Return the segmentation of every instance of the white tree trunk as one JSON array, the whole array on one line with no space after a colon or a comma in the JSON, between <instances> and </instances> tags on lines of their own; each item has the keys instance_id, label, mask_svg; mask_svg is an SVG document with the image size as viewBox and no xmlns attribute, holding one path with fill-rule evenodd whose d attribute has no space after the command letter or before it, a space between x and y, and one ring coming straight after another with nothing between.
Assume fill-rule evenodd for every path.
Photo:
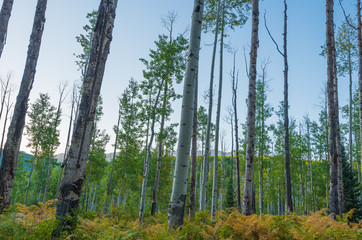
<instances>
[{"instance_id":1,"label":"white tree trunk","mask_svg":"<svg viewBox=\"0 0 362 240\"><path fill-rule=\"evenodd\" d=\"M198 75L198 68L202 21L204 5L204 0L194 0L194 4L192 18L189 51L187 57L187 62L184 83L183 98L182 102L181 117L177 150L173 185L168 214L168 225L175 228L182 225L183 221L186 197L187 186L188 170L190 151L193 116L194 99L195 89L194 84Z\"/></svg>"}]
</instances>

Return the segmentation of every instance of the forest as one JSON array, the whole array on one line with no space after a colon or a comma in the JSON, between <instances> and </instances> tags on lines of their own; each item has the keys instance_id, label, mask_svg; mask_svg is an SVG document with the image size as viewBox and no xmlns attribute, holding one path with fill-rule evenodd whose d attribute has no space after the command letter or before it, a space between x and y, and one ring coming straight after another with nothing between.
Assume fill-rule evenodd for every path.
<instances>
[{"instance_id":1,"label":"forest","mask_svg":"<svg viewBox=\"0 0 362 240\"><path fill-rule=\"evenodd\" d=\"M278 0L280 8L277 30L272 9L265 7L267 1L250 0L190 0L189 23L181 22L177 8L160 17L163 33L152 39L145 35L143 40L152 43L144 56L135 56L142 70L133 78L117 80L123 87L121 92L116 85L101 91L101 86L109 80L107 60L112 57L112 46L117 39L114 34L120 23L129 25L133 22L116 21L123 4L117 0L94 0L99 7L83 16L85 23L72 40L80 51L72 52L73 65L77 71L77 79L72 82L47 79L49 85L38 86L39 65L49 50L41 52L47 38L42 36L53 14L47 14L48 0L34 0L36 4L23 72L17 83L14 73L0 71L0 115L1 133L0 150L0 239L362 239L362 24L360 0L325 0L323 9L317 9L323 17L323 39L315 54L323 61L324 79L318 79L323 86L319 99L308 99L312 96L304 92L302 105L312 100L317 107L298 118L292 117L294 98L298 95L293 88L294 80L295 57L288 52L294 44L288 41L294 30L289 28L289 4L293 7L292 1ZM12 11L17 1L3 0L0 15L0 65L6 65L3 59L11 39L11 21L18 21ZM240 45L236 31L242 28L249 32L246 46ZM262 58L261 50L265 42L273 57ZM118 95L116 109L108 101L112 91ZM134 69L129 58L129 65L119 64L116 70ZM131 38L136 46L140 40L123 31L122 38ZM312 81L306 79L304 84L311 90L319 87ZM276 101L271 89L280 89L281 97ZM277 85L269 74L279 72ZM109 107L117 115L107 116ZM67 75L59 68L55 75ZM68 46L58 41L58 49ZM179 33L178 23L183 25L183 32ZM104 128L104 120L113 122ZM342 21L335 21L336 12ZM239 92L244 88L245 96Z\"/></svg>"}]
</instances>

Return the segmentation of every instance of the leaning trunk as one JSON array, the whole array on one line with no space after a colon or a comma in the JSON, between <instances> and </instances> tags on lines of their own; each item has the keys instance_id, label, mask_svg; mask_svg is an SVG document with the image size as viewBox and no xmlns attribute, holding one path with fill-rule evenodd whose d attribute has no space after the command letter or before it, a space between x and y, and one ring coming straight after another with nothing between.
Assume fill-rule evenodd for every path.
<instances>
[{"instance_id":1,"label":"leaning trunk","mask_svg":"<svg viewBox=\"0 0 362 240\"><path fill-rule=\"evenodd\" d=\"M253 168L255 137L255 117L256 83L256 70L257 60L258 38L259 12L259 0L253 0L252 7L252 34L251 43L250 58L249 81L249 90L248 105L247 128L247 139L246 160L245 179L243 201L243 215L250 215L252 210L252 197L253 179L254 175Z\"/></svg>"},{"instance_id":2,"label":"leaning trunk","mask_svg":"<svg viewBox=\"0 0 362 240\"><path fill-rule=\"evenodd\" d=\"M3 3L0 13L0 57L1 57L5 43L6 43L7 33L8 25L11 14L13 4L14 0L4 0Z\"/></svg>"},{"instance_id":3,"label":"leaning trunk","mask_svg":"<svg viewBox=\"0 0 362 240\"><path fill-rule=\"evenodd\" d=\"M9 128L6 141L3 152L3 157L0 172L0 215L6 207L10 204L11 193L15 176L20 144L25 122L25 118L28 106L29 95L33 85L40 48L45 21L45 12L47 4L47 0L38 0L34 20L32 32L28 49L26 63L14 110L13 116Z\"/></svg>"},{"instance_id":4,"label":"leaning trunk","mask_svg":"<svg viewBox=\"0 0 362 240\"><path fill-rule=\"evenodd\" d=\"M180 125L176 159L173 185L168 214L168 225L174 228L181 226L183 223L184 212L186 200L187 184L189 159L192 127L194 100L195 89L194 85L197 80L198 72L199 53L201 36L201 30L204 4L204 0L194 0L194 4L192 18L189 49L187 57L182 104Z\"/></svg>"},{"instance_id":5,"label":"leaning trunk","mask_svg":"<svg viewBox=\"0 0 362 240\"><path fill-rule=\"evenodd\" d=\"M60 190L60 199L57 206L56 217L61 218L68 214L73 216L79 204L82 186L83 185L90 145L93 131L94 119L105 67L105 65L109 51L111 41L117 3L117 0L102 0L99 7L96 27L95 27L89 63L87 70L86 78L83 83L83 87L82 96L79 108L79 113L73 134L69 154L69 159L64 172L64 176ZM53 233L56 237L61 229L57 229L58 231ZM65 224L70 224L69 221L64 221Z\"/></svg>"}]
</instances>

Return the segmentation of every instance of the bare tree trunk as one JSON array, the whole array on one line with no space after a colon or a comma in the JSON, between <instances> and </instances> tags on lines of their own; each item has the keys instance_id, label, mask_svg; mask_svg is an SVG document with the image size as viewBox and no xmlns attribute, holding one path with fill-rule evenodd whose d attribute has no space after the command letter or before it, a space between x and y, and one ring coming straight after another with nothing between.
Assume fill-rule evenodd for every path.
<instances>
[{"instance_id":1,"label":"bare tree trunk","mask_svg":"<svg viewBox=\"0 0 362 240\"><path fill-rule=\"evenodd\" d=\"M7 33L8 25L11 14L13 4L14 0L4 0L3 3L0 13L0 57L1 57L3 50L4 46L6 43Z\"/></svg>"},{"instance_id":2,"label":"bare tree trunk","mask_svg":"<svg viewBox=\"0 0 362 240\"><path fill-rule=\"evenodd\" d=\"M195 91L194 102L193 117L192 136L192 140L191 161L191 167L190 186L189 207L189 221L193 221L195 216L195 207L196 193L197 169L197 120L198 98L198 80L196 77L195 84Z\"/></svg>"},{"instance_id":3,"label":"bare tree trunk","mask_svg":"<svg viewBox=\"0 0 362 240\"><path fill-rule=\"evenodd\" d=\"M10 101L11 91L9 91L8 98L6 105L6 112L5 116L3 129L1 141L0 148L1 152L0 159L0 166L1 166L3 155L3 148L5 133L8 119L8 115L13 105L14 104L10 104Z\"/></svg>"},{"instance_id":4,"label":"bare tree trunk","mask_svg":"<svg viewBox=\"0 0 362 240\"><path fill-rule=\"evenodd\" d=\"M197 80L200 44L201 36L201 30L204 4L204 0L194 0L189 46L185 75L180 124L179 135L176 158L174 178L168 214L168 224L173 228L180 227L183 223L184 213L186 198L187 184L190 150L192 130L193 113L195 89L194 85Z\"/></svg>"},{"instance_id":5,"label":"bare tree trunk","mask_svg":"<svg viewBox=\"0 0 362 240\"><path fill-rule=\"evenodd\" d=\"M288 71L287 48L287 7L286 0L284 0L284 30L283 39L284 45L283 43L284 69L284 129L285 139L284 137L285 143L285 162L286 184L286 193L287 203L286 208L287 214L293 212L292 189L290 169L290 164L289 141L289 119L288 110L289 106L288 101Z\"/></svg>"},{"instance_id":6,"label":"bare tree trunk","mask_svg":"<svg viewBox=\"0 0 362 240\"><path fill-rule=\"evenodd\" d=\"M104 72L106 60L109 53L110 45L112 38L112 33L118 0L102 0L99 7L96 27L95 27L89 64L83 86L82 96L79 108L79 114L72 138L69 154L69 160L66 167L60 190L60 201L58 202L56 215L59 219L67 214L74 216L75 212L73 210L77 209L79 204L82 186L83 185L87 162L94 124L94 119ZM64 226L52 233L54 237L59 236L60 232ZM69 225L70 223L65 221L64 224Z\"/></svg>"},{"instance_id":7,"label":"bare tree trunk","mask_svg":"<svg viewBox=\"0 0 362 240\"><path fill-rule=\"evenodd\" d=\"M41 42L45 21L45 13L47 2L47 0L38 0L34 19L32 32L28 49L26 63L13 114L12 120L10 124L4 149L2 164L0 170L0 215L5 208L9 205L10 201L14 178L15 176L19 149L24 126L25 122L25 118L28 106L28 101L31 89L32 89Z\"/></svg>"},{"instance_id":8,"label":"bare tree trunk","mask_svg":"<svg viewBox=\"0 0 362 240\"><path fill-rule=\"evenodd\" d=\"M243 215L250 215L252 210L251 199L252 201L252 193L253 179L254 175L253 168L255 137L255 108L256 86L256 69L257 59L258 37L259 13L259 0L253 0L252 5L252 29L251 48L250 53L249 88L248 102L247 131L247 143L246 160L245 179L243 201Z\"/></svg>"},{"instance_id":9,"label":"bare tree trunk","mask_svg":"<svg viewBox=\"0 0 362 240\"><path fill-rule=\"evenodd\" d=\"M238 80L238 76L236 76L235 71L235 57L236 53L234 53L233 65L232 82L232 102L234 114L235 142L236 162L236 175L237 195L237 208L239 212L241 209L241 200L240 195L241 197L240 184L240 173L239 152L239 145L238 128L238 124L237 103L237 96ZM233 136L233 132L232 135L232 155L231 176L231 181L233 181L233 143L234 141ZM232 122L232 115L231 117L231 124ZM232 133L233 131L233 126L232 128Z\"/></svg>"},{"instance_id":10,"label":"bare tree trunk","mask_svg":"<svg viewBox=\"0 0 362 240\"><path fill-rule=\"evenodd\" d=\"M30 172L27 186L25 195L24 200L24 205L28 204L27 203L27 200L30 187L32 175L33 173L35 163L37 159L38 145L35 148L35 152L34 154L32 163Z\"/></svg>"},{"instance_id":11,"label":"bare tree trunk","mask_svg":"<svg viewBox=\"0 0 362 240\"><path fill-rule=\"evenodd\" d=\"M220 42L220 60L219 79L218 100L217 104L216 121L215 137L214 158L214 167L213 178L212 199L211 212L211 216L212 220L215 215L216 215L217 203L218 185L217 187L218 177L218 165L219 161L218 156L219 142L220 122L222 90L223 72L223 44L224 26L221 27ZM222 9L221 7L222 15L222 24L224 24L224 0L220 0L219 1L219 5L222 1Z\"/></svg>"},{"instance_id":12,"label":"bare tree trunk","mask_svg":"<svg viewBox=\"0 0 362 240\"><path fill-rule=\"evenodd\" d=\"M335 96L335 88L334 84L335 84L336 73L335 69L336 65L336 60L334 40L334 34L333 11L333 0L326 0L326 36L327 58L327 63L328 67L327 71L328 77L327 87L328 103L328 125L329 135L328 133L330 172L330 212L335 214L339 214L338 180L337 176L338 168L338 156L337 145L336 141L338 132L337 131L337 122L335 122L336 117Z\"/></svg>"},{"instance_id":13,"label":"bare tree trunk","mask_svg":"<svg viewBox=\"0 0 362 240\"><path fill-rule=\"evenodd\" d=\"M0 119L1 119L3 111L5 104L5 100L7 95L10 90L11 92L11 89L9 89L9 85L11 77L11 74L8 74L6 82L3 82L1 78L1 95L2 95L0 111ZM0 53L0 58L1 56L1 51ZM0 24L1 26L1 22Z\"/></svg>"}]
</instances>

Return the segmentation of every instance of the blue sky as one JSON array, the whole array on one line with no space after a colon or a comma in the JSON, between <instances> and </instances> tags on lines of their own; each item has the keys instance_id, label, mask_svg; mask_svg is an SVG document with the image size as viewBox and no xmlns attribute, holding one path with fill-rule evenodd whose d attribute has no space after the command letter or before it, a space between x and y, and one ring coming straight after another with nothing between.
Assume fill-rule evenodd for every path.
<instances>
[{"instance_id":1,"label":"blue sky","mask_svg":"<svg viewBox=\"0 0 362 240\"><path fill-rule=\"evenodd\" d=\"M143 65L138 58L147 58L150 49L154 48L154 42L159 34L167 33L162 27L160 17L167 15L168 11L175 10L179 16L176 23L176 32L181 33L190 25L193 0L140 0L138 1L119 1L111 50L106 67L102 89L102 94L104 101L104 116L100 127L106 130L112 137L107 151L112 151L111 144L114 140L113 126L117 120L117 100L131 77L141 81ZM325 0L306 0L302 1L288 0L288 41L290 108L290 116L299 122L306 113L316 121L318 116L321 91L326 81L326 60L318 54L325 40ZM63 0L61 1L49 1L46 16L46 21L37 71L33 88L30 98L30 102L34 101L41 93L48 92L54 105L56 105L58 94L57 85L62 81L72 82L79 79L80 74L77 70L73 53L81 53L81 48L74 38L82 32L82 26L86 24L86 13L98 8L99 0ZM267 11L268 25L277 42L282 46L283 8L283 0L265 0L260 2L260 17L259 34L260 46L258 50L258 70L263 60L269 58L268 77L270 88L268 95L269 102L276 108L283 95L283 59L277 52L273 43L268 36L264 26L263 13ZM22 76L35 8L36 0L16 0L14 5L9 27L7 43L0 61L0 75L4 76L11 71L13 77L12 83L18 87ZM245 100L247 95L248 81L245 72L243 49L250 47L250 36L251 22L249 19L243 27L230 33L231 37L228 39L234 48L238 49L237 64L240 74L238 98L240 121L245 122L246 110ZM212 34L203 34L200 61L200 96L208 87L212 48ZM224 76L222 116L226 115L226 108L231 102L230 80L229 73L232 67L232 55L227 53L224 59ZM61 144L57 152L63 152L66 139L70 103L67 99L63 108L64 115L61 127ZM346 105L348 98L348 79L340 78L339 88L340 106ZM335 5L335 22L338 27L344 18L339 6ZM180 102L176 102L172 122L179 122ZM354 14L354 1L343 1L348 12ZM21 150L26 150L26 138L23 138ZM229 126L222 122L222 129L229 131ZM218 76L218 62L217 60L215 75ZM176 88L181 93L182 84ZM201 105L206 105L201 98ZM356 82L356 73L353 80Z\"/></svg>"}]
</instances>

